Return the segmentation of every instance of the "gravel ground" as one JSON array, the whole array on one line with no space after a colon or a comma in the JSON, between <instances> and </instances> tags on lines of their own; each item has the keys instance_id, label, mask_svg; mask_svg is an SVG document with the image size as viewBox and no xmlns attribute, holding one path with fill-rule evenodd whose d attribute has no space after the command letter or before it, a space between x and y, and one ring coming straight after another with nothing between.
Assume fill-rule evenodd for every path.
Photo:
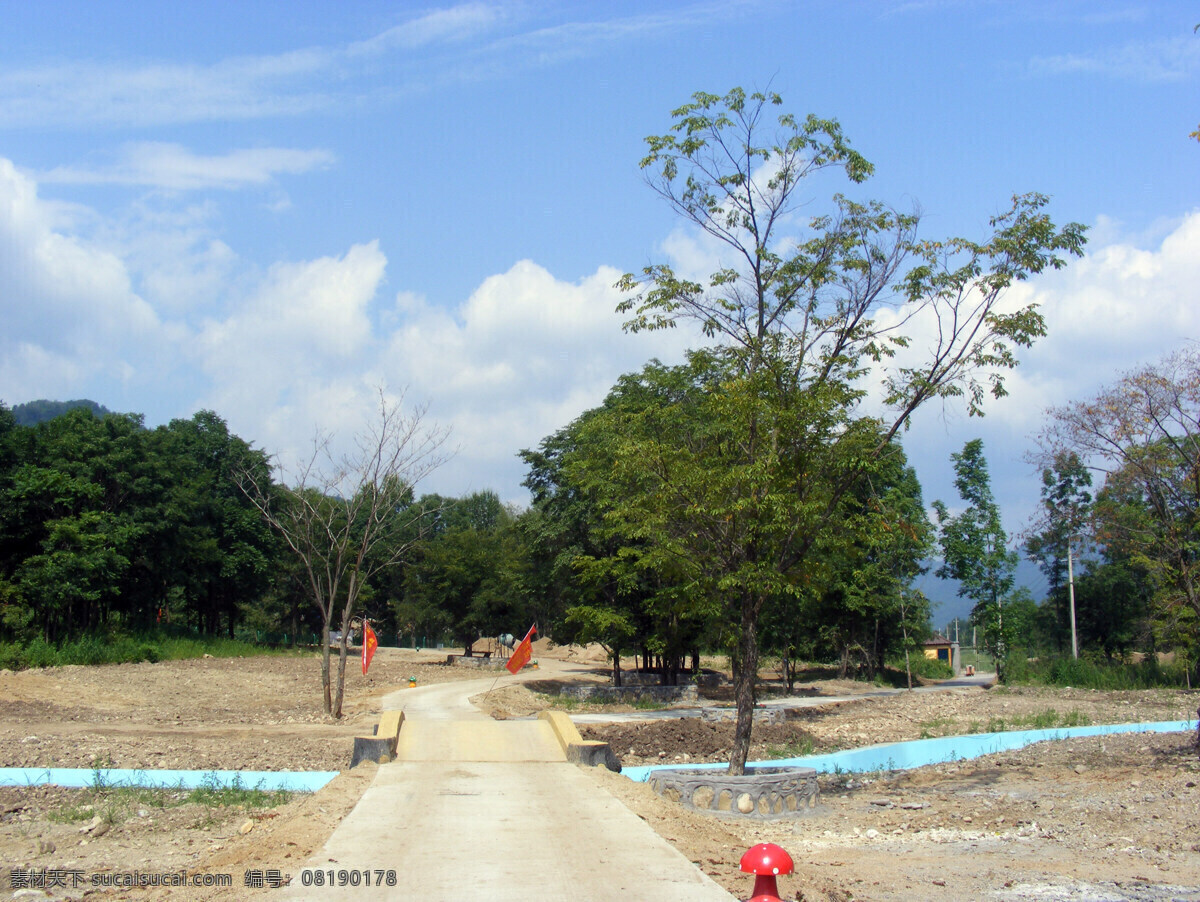
<instances>
[{"instance_id":1,"label":"gravel ground","mask_svg":"<svg viewBox=\"0 0 1200 902\"><path fill-rule=\"evenodd\" d=\"M821 778L822 805L801 817L763 823L691 813L658 797L649 788L598 768L590 774L734 894L747 895L752 881L735 869L742 851L757 841L776 841L794 855L799 871L781 881L784 898L811 900L993 899L1200 900L1200 768L1193 734L1133 734L1040 744L1020 751L906 772ZM382 695L408 683L479 678L478 670L441 666L436 655L382 649L365 679L353 659L348 665L346 718L336 723L320 714L319 670L314 655L0 672L0 762L3 766L174 767L193 769L342 769L347 765L352 735L370 731ZM233 888L118 889L84 886L22 891L29 898L229 899L273 892L244 885L246 876L285 874L318 848L372 780L374 764L341 775L324 790L266 809L36 787L0 789L0 880L10 893L13 874L81 873L86 883L98 875L159 871L232 875ZM1102 723L1194 718L1200 693L1003 689L902 695L802 710L780 724L757 726L753 757L809 745L816 751L1004 726L1027 726L1031 719ZM695 719L586 728L587 734L608 739L626 764L721 760L728 749L731 725ZM501 716L526 716L549 701L518 686L490 693L487 704ZM856 686L830 683L805 687L808 694L839 695Z\"/></svg>"}]
</instances>

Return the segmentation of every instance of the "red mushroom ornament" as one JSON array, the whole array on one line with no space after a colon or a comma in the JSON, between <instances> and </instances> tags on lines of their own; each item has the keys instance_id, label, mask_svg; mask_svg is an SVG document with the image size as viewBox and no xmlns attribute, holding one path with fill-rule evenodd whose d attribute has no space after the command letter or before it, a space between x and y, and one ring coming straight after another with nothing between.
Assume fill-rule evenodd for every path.
<instances>
[{"instance_id":1,"label":"red mushroom ornament","mask_svg":"<svg viewBox=\"0 0 1200 902\"><path fill-rule=\"evenodd\" d=\"M776 876L793 873L794 867L793 861L789 854L779 846L771 843L761 843L749 849L741 858L740 869L744 872L756 874L752 897L748 902L780 902L777 885Z\"/></svg>"}]
</instances>

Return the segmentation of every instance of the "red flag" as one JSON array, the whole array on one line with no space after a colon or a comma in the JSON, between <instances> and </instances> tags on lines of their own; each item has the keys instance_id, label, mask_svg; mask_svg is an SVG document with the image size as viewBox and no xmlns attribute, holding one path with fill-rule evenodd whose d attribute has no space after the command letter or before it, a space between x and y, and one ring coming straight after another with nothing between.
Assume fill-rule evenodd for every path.
<instances>
[{"instance_id":1,"label":"red flag","mask_svg":"<svg viewBox=\"0 0 1200 902\"><path fill-rule=\"evenodd\" d=\"M530 629L525 637L518 645L505 666L511 674L516 675L524 666L530 662L532 655L532 637L537 631L535 623Z\"/></svg>"},{"instance_id":2,"label":"red flag","mask_svg":"<svg viewBox=\"0 0 1200 902\"><path fill-rule=\"evenodd\" d=\"M378 646L378 642L375 632L364 619L363 624L362 659L362 670L364 675L366 675L373 656Z\"/></svg>"}]
</instances>

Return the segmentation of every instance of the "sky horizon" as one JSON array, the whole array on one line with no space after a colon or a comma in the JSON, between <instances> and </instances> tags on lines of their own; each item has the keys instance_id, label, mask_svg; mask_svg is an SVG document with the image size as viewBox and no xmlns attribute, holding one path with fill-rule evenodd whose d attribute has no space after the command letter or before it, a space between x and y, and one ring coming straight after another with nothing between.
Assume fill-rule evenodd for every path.
<instances>
[{"instance_id":1,"label":"sky horizon","mask_svg":"<svg viewBox=\"0 0 1200 902\"><path fill-rule=\"evenodd\" d=\"M982 437L1008 531L1015 537L1037 503L1040 480L1026 459L1047 407L1085 399L1126 371L1155 361L1200 336L1200 193L1200 144L1187 135L1200 123L1200 14L1183 2L923 0L886 2L453 3L412 7L366 1L337 8L310 2L207 3L184 10L143 2L55 2L4 6L8 45L0 66L0 292L0 401L88 398L116 411L143 413L150 427L212 408L243 438L286 461L300 457L318 428L348 437L362 427L379 384L428 405L430 420L451 427L458 454L421 488L454 496L491 488L509 503L528 504L518 454L601 401L616 379L654 357L676 363L693 333L625 334L615 309L619 275L657 261L702 268L713 256L643 183L644 137L668 130L671 112L697 91L768 88L782 94L784 111L835 118L877 174L850 194L922 212L922 238L978 237L1017 192L1046 193L1054 222L1088 225L1086 257L1015 288L1012 299L1039 302L1049 329L1008 379L1009 394L972 421L961 404L922 410L902 439L926 496L957 507L949 454ZM847 185L821 181L810 193L814 214Z\"/></svg>"}]
</instances>

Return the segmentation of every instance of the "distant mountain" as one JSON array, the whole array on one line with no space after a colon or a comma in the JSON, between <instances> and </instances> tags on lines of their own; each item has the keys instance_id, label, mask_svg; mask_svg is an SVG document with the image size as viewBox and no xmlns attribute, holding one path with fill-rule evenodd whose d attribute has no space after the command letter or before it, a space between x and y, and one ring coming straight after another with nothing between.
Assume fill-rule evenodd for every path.
<instances>
[{"instance_id":1,"label":"distant mountain","mask_svg":"<svg viewBox=\"0 0 1200 902\"><path fill-rule=\"evenodd\" d=\"M940 579L933 574L940 564L939 560L928 560L929 571L916 579L913 585L925 594L931 601L933 625L939 629L957 616L965 620L970 618L973 602L957 595L958 585L956 580ZM1048 586L1046 578L1036 564L1022 557L1018 563L1015 577L1015 587L1027 587L1035 602L1039 603L1047 596Z\"/></svg>"},{"instance_id":2,"label":"distant mountain","mask_svg":"<svg viewBox=\"0 0 1200 902\"><path fill-rule=\"evenodd\" d=\"M21 426L33 426L53 419L73 409L80 408L88 409L98 418L113 412L91 400L82 399L67 401L54 401L42 399L13 406L11 411L17 424Z\"/></svg>"}]
</instances>

